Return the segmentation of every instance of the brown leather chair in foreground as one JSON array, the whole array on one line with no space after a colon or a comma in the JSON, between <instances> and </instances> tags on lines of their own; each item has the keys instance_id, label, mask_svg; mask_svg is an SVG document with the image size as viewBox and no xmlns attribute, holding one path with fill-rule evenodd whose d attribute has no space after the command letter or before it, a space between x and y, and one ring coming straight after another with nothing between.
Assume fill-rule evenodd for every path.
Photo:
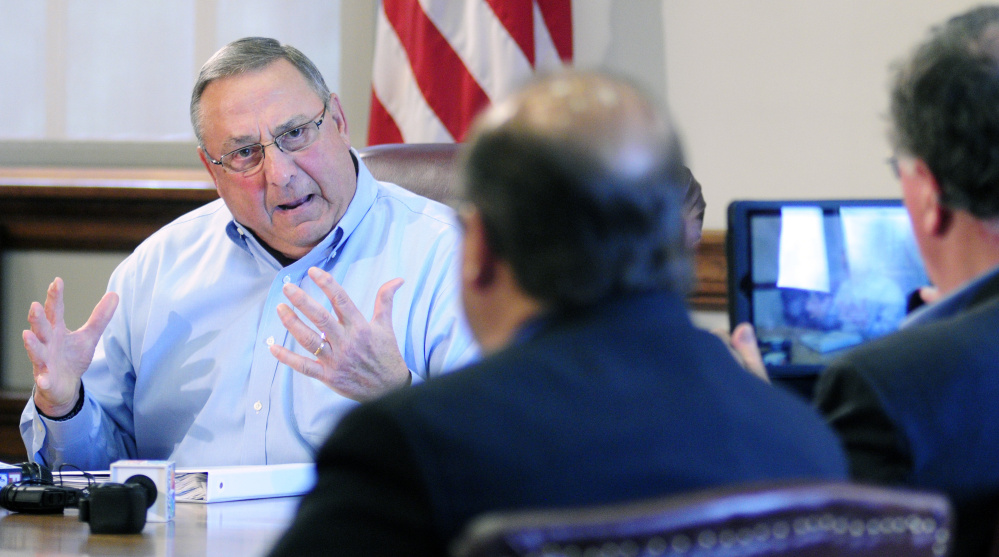
<instances>
[{"instance_id":1,"label":"brown leather chair in foreground","mask_svg":"<svg viewBox=\"0 0 999 557\"><path fill-rule=\"evenodd\" d=\"M951 507L943 495L854 484L821 482L784 485L757 485L716 489L625 505L565 510L531 511L486 515L474 521L453 547L453 557L589 557L713 556L850 557L941 557L948 553L952 528Z\"/></svg>"}]
</instances>

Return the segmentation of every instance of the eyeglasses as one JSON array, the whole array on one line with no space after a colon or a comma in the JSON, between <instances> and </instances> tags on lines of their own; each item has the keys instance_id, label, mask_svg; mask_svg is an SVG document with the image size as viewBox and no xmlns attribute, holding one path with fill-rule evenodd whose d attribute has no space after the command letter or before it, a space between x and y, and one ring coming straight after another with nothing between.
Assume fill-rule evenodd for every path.
<instances>
[{"instance_id":1,"label":"eyeglasses","mask_svg":"<svg viewBox=\"0 0 999 557\"><path fill-rule=\"evenodd\" d=\"M891 156L886 161L891 168L896 179L900 179L901 176L899 166L899 161L897 156Z\"/></svg>"},{"instance_id":2,"label":"eyeglasses","mask_svg":"<svg viewBox=\"0 0 999 557\"><path fill-rule=\"evenodd\" d=\"M273 144L284 153L292 153L300 151L308 147L319 138L319 128L324 120L326 108L325 105L319 118L306 124L284 132L276 136L273 141L267 144L256 143L241 147L223 155L217 160L207 157L212 164L219 165L232 172L246 172L254 169L260 165L264 159L265 148Z\"/></svg>"}]
</instances>

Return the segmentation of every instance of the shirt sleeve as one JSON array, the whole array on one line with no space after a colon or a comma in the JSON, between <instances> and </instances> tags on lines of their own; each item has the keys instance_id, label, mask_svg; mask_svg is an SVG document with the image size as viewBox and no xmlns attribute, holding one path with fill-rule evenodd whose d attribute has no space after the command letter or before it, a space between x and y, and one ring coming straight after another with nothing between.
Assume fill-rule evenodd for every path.
<instances>
[{"instance_id":1,"label":"shirt sleeve","mask_svg":"<svg viewBox=\"0 0 999 557\"><path fill-rule=\"evenodd\" d=\"M437 293L434 308L429 316L427 366L429 379L461 368L479 359L479 348L464 317L458 287L453 282Z\"/></svg>"},{"instance_id":2,"label":"shirt sleeve","mask_svg":"<svg viewBox=\"0 0 999 557\"><path fill-rule=\"evenodd\" d=\"M460 288L460 264L461 238L457 230L450 230L448 242L441 238L436 239L440 246L437 250L438 264L429 267L435 268L432 279L425 277L419 281L435 285L423 294L428 304L423 323L409 323L414 330L424 329L425 363L416 364L411 370L426 370L422 373L413 373L413 385L464 367L478 360L480 356L480 350L464 315Z\"/></svg>"},{"instance_id":3,"label":"shirt sleeve","mask_svg":"<svg viewBox=\"0 0 999 557\"><path fill-rule=\"evenodd\" d=\"M57 469L64 464L70 464L82 470L107 470L111 462L129 457L124 442L107 421L100 406L85 389L83 406L78 414L66 420L52 420L40 414L34 404L32 395L21 416L20 429L30 460L43 464L52 469Z\"/></svg>"},{"instance_id":4,"label":"shirt sleeve","mask_svg":"<svg viewBox=\"0 0 999 557\"><path fill-rule=\"evenodd\" d=\"M822 373L816 386L814 404L840 438L850 462L851 476L857 480L883 484L899 484L904 482L912 470L912 459L907 443L885 411L875 390L857 369L843 362L833 365Z\"/></svg>"}]
</instances>

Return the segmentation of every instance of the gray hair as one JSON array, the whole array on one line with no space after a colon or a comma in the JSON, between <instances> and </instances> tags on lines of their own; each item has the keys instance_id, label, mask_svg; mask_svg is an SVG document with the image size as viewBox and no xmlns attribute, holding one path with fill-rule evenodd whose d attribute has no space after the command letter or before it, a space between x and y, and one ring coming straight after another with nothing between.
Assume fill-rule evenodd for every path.
<instances>
[{"instance_id":1,"label":"gray hair","mask_svg":"<svg viewBox=\"0 0 999 557\"><path fill-rule=\"evenodd\" d=\"M891 141L896 152L916 157L925 162L941 187L941 203L952 208L967 211L983 221L999 218L999 6L986 6L970 10L931 30L930 37L915 49L912 55L897 68L891 95Z\"/></svg>"},{"instance_id":2,"label":"gray hair","mask_svg":"<svg viewBox=\"0 0 999 557\"><path fill-rule=\"evenodd\" d=\"M328 103L331 93L317 67L301 51L289 45L283 45L274 39L259 37L246 37L229 43L218 51L202 66L193 90L190 105L190 117L199 144L203 146L201 98L206 87L215 80L257 71L278 60L283 59L293 64L306 79L312 89L324 103Z\"/></svg>"}]
</instances>

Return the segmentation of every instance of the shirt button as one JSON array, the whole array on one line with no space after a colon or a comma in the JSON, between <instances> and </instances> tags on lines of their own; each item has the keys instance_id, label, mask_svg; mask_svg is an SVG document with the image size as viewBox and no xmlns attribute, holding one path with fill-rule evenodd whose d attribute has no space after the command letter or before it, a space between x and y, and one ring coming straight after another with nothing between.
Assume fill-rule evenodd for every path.
<instances>
[{"instance_id":1,"label":"shirt button","mask_svg":"<svg viewBox=\"0 0 999 557\"><path fill-rule=\"evenodd\" d=\"M271 336L266 339L266 343L268 346L272 346L275 342L275 340L273 336Z\"/></svg>"},{"instance_id":2,"label":"shirt button","mask_svg":"<svg viewBox=\"0 0 999 557\"><path fill-rule=\"evenodd\" d=\"M255 411L259 412L262 408L262 403L259 401L258 401L254 403L253 407Z\"/></svg>"},{"instance_id":3,"label":"shirt button","mask_svg":"<svg viewBox=\"0 0 999 557\"><path fill-rule=\"evenodd\" d=\"M291 282L292 279L291 279L290 275L285 275L282 280L283 280L283 283L287 284Z\"/></svg>"}]
</instances>

